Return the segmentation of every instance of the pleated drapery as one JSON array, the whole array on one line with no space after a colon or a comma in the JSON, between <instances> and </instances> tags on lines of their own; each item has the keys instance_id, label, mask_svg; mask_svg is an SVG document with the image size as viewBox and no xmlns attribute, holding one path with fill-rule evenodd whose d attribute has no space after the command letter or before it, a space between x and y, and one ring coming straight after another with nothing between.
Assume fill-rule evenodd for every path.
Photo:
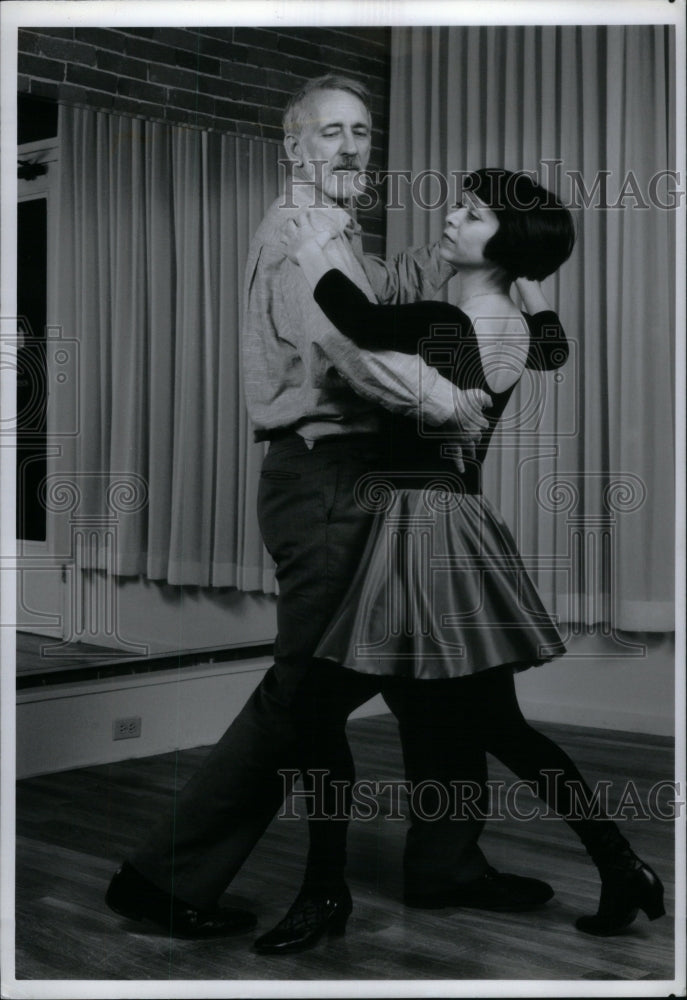
<instances>
[{"instance_id":1,"label":"pleated drapery","mask_svg":"<svg viewBox=\"0 0 687 1000\"><path fill-rule=\"evenodd\" d=\"M75 523L116 532L114 544L81 555L81 568L102 568L119 575L140 575L173 583L273 592L273 567L263 548L256 519L256 492L264 446L254 444L243 398L239 343L243 272L249 241L278 189L278 145L66 107L60 107L61 162L57 312L63 337L79 345L74 392L57 395L48 411L52 436L62 442L59 455L52 458L46 493L52 546L64 551Z\"/></svg>"},{"instance_id":2,"label":"pleated drapery","mask_svg":"<svg viewBox=\"0 0 687 1000\"><path fill-rule=\"evenodd\" d=\"M559 375L527 376L511 402L485 468L485 489L509 522L546 603L564 620L631 630L673 630L674 543L674 219L667 171L673 166L672 29L661 26L486 27L396 28L392 31L390 170L408 170L413 178L428 170L447 178L450 205L453 173L487 166L530 171L574 208L579 237L572 259L544 285L572 341L571 358ZM388 212L388 252L439 237L447 205L428 211L442 193L440 179L428 177L401 209Z\"/></svg>"}]
</instances>

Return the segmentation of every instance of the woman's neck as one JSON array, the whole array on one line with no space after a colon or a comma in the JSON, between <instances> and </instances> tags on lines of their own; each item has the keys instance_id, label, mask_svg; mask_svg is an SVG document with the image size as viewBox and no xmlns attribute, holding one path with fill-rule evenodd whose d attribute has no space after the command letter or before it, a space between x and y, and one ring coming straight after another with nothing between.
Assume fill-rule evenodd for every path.
<instances>
[{"instance_id":1,"label":"woman's neck","mask_svg":"<svg viewBox=\"0 0 687 1000\"><path fill-rule=\"evenodd\" d=\"M493 271L473 270L467 269L460 273L460 287L457 305L461 307L472 300L484 297L504 297L509 299L509 281L501 274Z\"/></svg>"}]
</instances>

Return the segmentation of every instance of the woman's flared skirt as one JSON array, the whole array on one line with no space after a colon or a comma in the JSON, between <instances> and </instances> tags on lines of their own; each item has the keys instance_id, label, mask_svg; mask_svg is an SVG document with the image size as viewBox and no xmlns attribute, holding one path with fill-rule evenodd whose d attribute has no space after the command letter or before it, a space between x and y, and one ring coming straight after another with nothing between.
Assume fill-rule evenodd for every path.
<instances>
[{"instance_id":1,"label":"woman's flared skirt","mask_svg":"<svg viewBox=\"0 0 687 1000\"><path fill-rule=\"evenodd\" d=\"M395 491L385 512L377 514L360 566L340 607L318 646L316 657L331 659L359 672L422 679L458 677L509 663L517 670L544 663L566 652L559 633L543 604L519 554L513 538L501 515L483 495L448 494L437 490L401 489Z\"/></svg>"}]
</instances>

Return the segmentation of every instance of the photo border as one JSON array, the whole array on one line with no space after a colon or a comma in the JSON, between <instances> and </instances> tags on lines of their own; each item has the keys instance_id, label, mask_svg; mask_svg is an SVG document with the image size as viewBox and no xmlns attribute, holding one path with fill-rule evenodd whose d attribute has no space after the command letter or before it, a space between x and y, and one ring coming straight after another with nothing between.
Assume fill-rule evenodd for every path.
<instances>
[{"instance_id":1,"label":"photo border","mask_svg":"<svg viewBox=\"0 0 687 1000\"><path fill-rule=\"evenodd\" d=\"M685 0L636 0L592 2L506 0L431 2L356 0L249 2L243 0L182 2L161 0L65 2L6 0L0 7L2 72L0 114L0 162L2 229L0 303L0 336L15 336L7 327L16 313L16 97L18 28L34 26L272 26L343 26L374 27L393 25L622 24L674 24L676 33L675 86L676 165L684 190L685 168L685 34ZM660 996L684 990L685 942L685 815L676 826L676 901L675 934L676 978L671 981L545 981L541 980L369 981L186 981L15 980L14 976L15 670L14 631L15 609L14 450L3 443L0 453L2 518L0 527L0 607L2 801L0 907L2 995L9 997L122 997L347 996L352 994L378 996L492 997L497 996ZM677 447L675 721L676 778L685 789L685 423L685 293L686 289L685 204L683 199L676 224L676 425ZM16 406L13 369L1 371L0 420L9 420Z\"/></svg>"}]
</instances>

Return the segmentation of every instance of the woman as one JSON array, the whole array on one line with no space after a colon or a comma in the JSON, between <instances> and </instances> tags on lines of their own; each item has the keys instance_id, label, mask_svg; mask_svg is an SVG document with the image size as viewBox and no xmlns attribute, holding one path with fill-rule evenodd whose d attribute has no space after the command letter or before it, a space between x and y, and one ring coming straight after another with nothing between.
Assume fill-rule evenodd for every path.
<instances>
[{"instance_id":1,"label":"woman","mask_svg":"<svg viewBox=\"0 0 687 1000\"><path fill-rule=\"evenodd\" d=\"M421 352L460 388L487 391L493 404L485 413L489 423L475 452L458 454L455 439L389 415L386 430L388 466L381 480L387 496L373 528L358 574L316 653L357 672L393 676L414 706L413 718L419 734L450 745L458 740L492 753L521 778L532 782L540 797L562 817L581 840L600 872L602 887L597 914L578 918L577 928L600 937L620 933L642 909L651 920L663 914L663 886L651 868L636 857L614 823L604 815L586 816L580 800L593 801L592 793L572 761L557 745L528 725L519 709L513 673L551 660L566 651L525 570L508 527L481 492L481 469L493 432L525 367L557 367L567 357L555 314L549 313L536 283L555 271L571 252L575 237L570 213L527 176L500 170L481 170L467 178L463 204L448 215L441 245L442 257L458 269L461 280L459 308L438 302L383 307L372 303L342 272L330 269L321 249L325 236L307 219L290 221L286 233L287 254L301 266L319 304L332 323L362 348ZM336 822L318 830L319 852L328 837L333 866L344 855ZM539 316L521 315L508 296L512 282L519 279L525 305ZM343 931L350 906L333 911L331 930ZM420 885L407 889L409 905L428 905ZM270 951L288 918L257 943ZM366 502L380 502L380 482L372 483ZM558 358L552 357L546 329L553 331Z\"/></svg>"}]
</instances>

